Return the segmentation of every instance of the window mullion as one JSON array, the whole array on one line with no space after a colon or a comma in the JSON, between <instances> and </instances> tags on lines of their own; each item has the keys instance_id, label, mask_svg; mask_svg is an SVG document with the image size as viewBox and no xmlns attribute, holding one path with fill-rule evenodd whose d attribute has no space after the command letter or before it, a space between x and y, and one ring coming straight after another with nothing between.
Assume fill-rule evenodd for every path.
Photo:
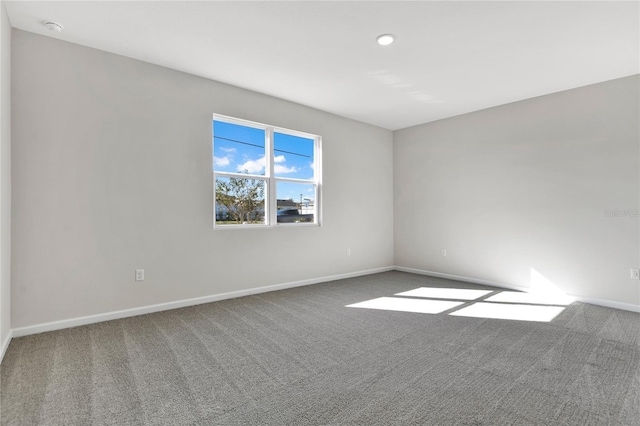
<instances>
[{"instance_id":1,"label":"window mullion","mask_svg":"<svg viewBox=\"0 0 640 426\"><path fill-rule=\"evenodd\" d=\"M279 177L281 176L273 178L275 179L275 180L283 182L287 182L305 184L315 184L317 180L313 179L303 179L293 178Z\"/></svg>"},{"instance_id":2,"label":"window mullion","mask_svg":"<svg viewBox=\"0 0 640 426\"><path fill-rule=\"evenodd\" d=\"M226 172L222 171L218 172L214 171L214 176L219 177L231 177L243 179L247 179L266 180L266 176L262 175L250 174L244 173Z\"/></svg>"},{"instance_id":3,"label":"window mullion","mask_svg":"<svg viewBox=\"0 0 640 426\"><path fill-rule=\"evenodd\" d=\"M266 140L265 142L266 152L266 171L268 178L268 192L267 196L268 214L268 225L275 225L277 218L277 205L276 184L274 174L274 159L273 128L266 128L265 136Z\"/></svg>"}]
</instances>

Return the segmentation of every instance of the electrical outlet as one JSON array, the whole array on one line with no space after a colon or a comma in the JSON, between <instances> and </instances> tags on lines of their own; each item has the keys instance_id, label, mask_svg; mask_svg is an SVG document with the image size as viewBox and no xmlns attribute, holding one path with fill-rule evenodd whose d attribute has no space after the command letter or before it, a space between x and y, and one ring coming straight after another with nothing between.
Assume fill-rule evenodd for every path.
<instances>
[{"instance_id":1,"label":"electrical outlet","mask_svg":"<svg viewBox=\"0 0 640 426\"><path fill-rule=\"evenodd\" d=\"M346 249L346 255L349 256L351 255L351 249L347 248L349 249Z\"/></svg>"},{"instance_id":2,"label":"electrical outlet","mask_svg":"<svg viewBox=\"0 0 640 426\"><path fill-rule=\"evenodd\" d=\"M135 280L138 281L143 281L144 279L144 269L138 269L136 270L135 271Z\"/></svg>"},{"instance_id":3,"label":"electrical outlet","mask_svg":"<svg viewBox=\"0 0 640 426\"><path fill-rule=\"evenodd\" d=\"M631 269L630 271L631 279L640 279L640 270L638 269Z\"/></svg>"},{"instance_id":4,"label":"electrical outlet","mask_svg":"<svg viewBox=\"0 0 640 426\"><path fill-rule=\"evenodd\" d=\"M447 256L447 251L446 249L442 249L441 252L442 256Z\"/></svg>"}]
</instances>

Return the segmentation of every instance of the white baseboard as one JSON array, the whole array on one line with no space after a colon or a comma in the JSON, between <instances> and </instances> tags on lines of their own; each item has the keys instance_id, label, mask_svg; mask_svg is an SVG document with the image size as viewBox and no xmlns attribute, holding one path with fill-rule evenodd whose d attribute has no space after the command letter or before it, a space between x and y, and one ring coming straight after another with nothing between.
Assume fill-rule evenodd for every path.
<instances>
[{"instance_id":1,"label":"white baseboard","mask_svg":"<svg viewBox=\"0 0 640 426\"><path fill-rule=\"evenodd\" d=\"M12 338L96 323L185 307L268 292L309 285L384 272L395 270L399 271L448 279L526 292L529 288L522 286L513 285L468 277L425 270L396 266L385 267L348 273L303 280L230 292L152 305L63 320L12 329L2 344L0 355L0 362ZM640 306L636 305L605 300L581 297L572 295L578 301L591 304L635 312L640 312Z\"/></svg>"},{"instance_id":2,"label":"white baseboard","mask_svg":"<svg viewBox=\"0 0 640 426\"><path fill-rule=\"evenodd\" d=\"M9 330L8 334L4 341L1 343L0 352L0 363L1 363L7 350L13 336L13 330Z\"/></svg>"},{"instance_id":3,"label":"white baseboard","mask_svg":"<svg viewBox=\"0 0 640 426\"><path fill-rule=\"evenodd\" d=\"M256 294L332 281L394 270L393 266L385 267L316 278L267 286L260 287L182 300L99 314L27 326L13 329L13 337L18 337L101 322L174 309Z\"/></svg>"},{"instance_id":4,"label":"white baseboard","mask_svg":"<svg viewBox=\"0 0 640 426\"><path fill-rule=\"evenodd\" d=\"M489 285L495 287L515 290L520 291L529 292L530 288L523 286L513 285L495 282L473 278L437 272L404 267L396 266L395 270L417 274L425 275L449 279L477 284ZM603 299L589 298L571 294L568 294L577 301L590 304L623 310L640 313L640 305L637 305L612 301Z\"/></svg>"},{"instance_id":5,"label":"white baseboard","mask_svg":"<svg viewBox=\"0 0 640 426\"><path fill-rule=\"evenodd\" d=\"M589 298L580 296L570 295L580 302L622 310L640 313L640 305L631 304L600 299Z\"/></svg>"},{"instance_id":6,"label":"white baseboard","mask_svg":"<svg viewBox=\"0 0 640 426\"><path fill-rule=\"evenodd\" d=\"M530 289L527 287L496 282L463 276L431 271L411 268L406 267L396 266L394 270L405 272L436 277L484 285L527 292Z\"/></svg>"}]
</instances>

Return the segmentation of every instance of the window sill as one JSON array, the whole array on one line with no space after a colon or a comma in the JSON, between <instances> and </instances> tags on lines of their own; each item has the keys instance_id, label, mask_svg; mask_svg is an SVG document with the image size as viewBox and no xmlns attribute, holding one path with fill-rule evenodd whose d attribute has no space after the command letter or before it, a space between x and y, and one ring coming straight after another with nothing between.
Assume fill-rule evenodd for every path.
<instances>
[{"instance_id":1,"label":"window sill","mask_svg":"<svg viewBox=\"0 0 640 426\"><path fill-rule=\"evenodd\" d=\"M258 224L222 225L218 225L213 227L214 231L240 230L257 229L265 229L288 228L302 228L317 227L321 227L321 224L317 223L281 223L274 225Z\"/></svg>"}]
</instances>

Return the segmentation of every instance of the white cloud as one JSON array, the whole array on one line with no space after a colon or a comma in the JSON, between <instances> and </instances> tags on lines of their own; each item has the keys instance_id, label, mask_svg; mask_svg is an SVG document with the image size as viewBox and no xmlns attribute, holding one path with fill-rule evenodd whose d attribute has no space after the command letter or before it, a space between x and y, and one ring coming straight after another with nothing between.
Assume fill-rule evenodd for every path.
<instances>
[{"instance_id":1,"label":"white cloud","mask_svg":"<svg viewBox=\"0 0 640 426\"><path fill-rule=\"evenodd\" d=\"M233 153L237 152L237 150L236 148L232 148L220 147L220 151L221 150L226 153Z\"/></svg>"},{"instance_id":2,"label":"white cloud","mask_svg":"<svg viewBox=\"0 0 640 426\"><path fill-rule=\"evenodd\" d=\"M237 169L240 173L245 171L251 174L256 174L260 173L264 170L266 163L264 156L256 160L249 160L242 164L238 165Z\"/></svg>"},{"instance_id":3,"label":"white cloud","mask_svg":"<svg viewBox=\"0 0 640 426\"><path fill-rule=\"evenodd\" d=\"M214 156L213 158L214 166L221 167L225 167L229 165L230 164L230 160L228 156L222 157L216 157Z\"/></svg>"},{"instance_id":4,"label":"white cloud","mask_svg":"<svg viewBox=\"0 0 640 426\"><path fill-rule=\"evenodd\" d=\"M244 164L238 165L237 170L241 172L246 171L251 174L257 174L263 172L266 166L266 161L264 156L256 160L247 160ZM294 173L300 170L294 166L288 167L282 163L287 161L284 155L274 156L274 172L277 174L283 174Z\"/></svg>"},{"instance_id":5,"label":"white cloud","mask_svg":"<svg viewBox=\"0 0 640 426\"><path fill-rule=\"evenodd\" d=\"M277 174L281 174L294 173L298 171L298 170L300 170L295 167L287 167L283 165L278 164L274 164L274 172Z\"/></svg>"}]
</instances>

